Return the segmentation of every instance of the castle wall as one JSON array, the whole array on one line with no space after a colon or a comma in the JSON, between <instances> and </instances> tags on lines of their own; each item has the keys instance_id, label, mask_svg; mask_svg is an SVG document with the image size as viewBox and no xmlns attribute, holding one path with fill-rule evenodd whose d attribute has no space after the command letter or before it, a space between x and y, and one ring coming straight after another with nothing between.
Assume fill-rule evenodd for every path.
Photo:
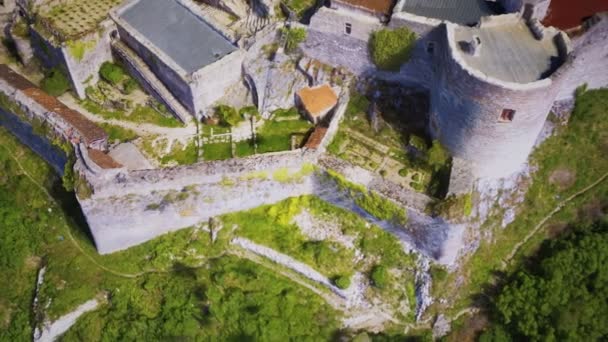
<instances>
[{"instance_id":1,"label":"castle wall","mask_svg":"<svg viewBox=\"0 0 608 342\"><path fill-rule=\"evenodd\" d=\"M566 81L563 82L562 87L557 99L560 100L569 100L573 98L576 88L586 84L588 89L596 89L608 86L608 72L606 69L608 65L608 14L598 15L598 21L592 26L580 37L573 38L573 50L567 62L562 68L566 70Z\"/></svg>"},{"instance_id":2,"label":"castle wall","mask_svg":"<svg viewBox=\"0 0 608 342\"><path fill-rule=\"evenodd\" d=\"M464 159L472 163L472 172L477 177L497 178L507 176L519 169L526 160L543 125L559 90L559 73L554 74L555 80L547 79L524 85L501 85L463 67L453 54L454 46L450 46L447 32L439 47L434 62L437 68L435 84L431 92L430 128L432 135L440 140L455 157ZM513 122L500 122L499 117L504 109L515 110Z\"/></svg>"},{"instance_id":3,"label":"castle wall","mask_svg":"<svg viewBox=\"0 0 608 342\"><path fill-rule=\"evenodd\" d=\"M309 29L336 35L346 35L345 30L347 22L351 24L351 34L349 36L360 40L367 41L373 31L383 28L379 20L369 15L343 10L336 10L324 7L321 7L315 15L311 18L310 22Z\"/></svg>"},{"instance_id":4,"label":"castle wall","mask_svg":"<svg viewBox=\"0 0 608 342\"><path fill-rule=\"evenodd\" d=\"M407 27L414 32L419 36L424 36L431 32L434 28L438 27L441 23L441 21L436 19L423 17L404 12L394 12L392 16L388 26L391 28Z\"/></svg>"}]
</instances>

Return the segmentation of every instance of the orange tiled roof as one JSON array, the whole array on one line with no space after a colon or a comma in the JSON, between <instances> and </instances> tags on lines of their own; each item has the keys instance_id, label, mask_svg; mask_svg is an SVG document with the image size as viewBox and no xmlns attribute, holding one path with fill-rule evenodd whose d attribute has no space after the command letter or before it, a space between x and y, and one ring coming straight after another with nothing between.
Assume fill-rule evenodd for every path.
<instances>
[{"instance_id":1,"label":"orange tiled roof","mask_svg":"<svg viewBox=\"0 0 608 342\"><path fill-rule=\"evenodd\" d=\"M108 169L119 168L123 166L114 160L114 159L105 153L95 149L88 149L88 154L90 159L94 161L97 165L104 169Z\"/></svg>"},{"instance_id":2,"label":"orange tiled roof","mask_svg":"<svg viewBox=\"0 0 608 342\"><path fill-rule=\"evenodd\" d=\"M6 81L12 86L21 91L27 96L39 104L48 111L52 111L61 117L70 125L80 133L87 144L100 140L107 139L107 133L100 127L85 117L80 113L68 107L54 97L47 94L38 88L32 83L20 75L4 64L0 64L0 77Z\"/></svg>"},{"instance_id":3,"label":"orange tiled roof","mask_svg":"<svg viewBox=\"0 0 608 342\"><path fill-rule=\"evenodd\" d=\"M336 105L338 98L332 88L328 84L324 84L316 87L306 87L299 90L297 94L304 108L311 116L315 117L319 116Z\"/></svg>"},{"instance_id":4,"label":"orange tiled roof","mask_svg":"<svg viewBox=\"0 0 608 342\"><path fill-rule=\"evenodd\" d=\"M318 148L321 143L327 132L327 127L317 126L313 131L307 141L304 147L314 149Z\"/></svg>"},{"instance_id":5,"label":"orange tiled roof","mask_svg":"<svg viewBox=\"0 0 608 342\"><path fill-rule=\"evenodd\" d=\"M378 14L382 14L390 16L394 4L394 0L333 0L338 2L342 2L351 6L359 8Z\"/></svg>"}]
</instances>

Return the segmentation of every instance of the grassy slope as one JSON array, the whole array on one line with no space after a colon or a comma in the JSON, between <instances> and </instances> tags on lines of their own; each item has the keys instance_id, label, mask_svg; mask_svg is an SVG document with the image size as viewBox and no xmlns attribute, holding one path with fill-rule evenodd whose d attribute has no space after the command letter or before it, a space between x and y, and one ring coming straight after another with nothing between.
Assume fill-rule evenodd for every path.
<instances>
[{"instance_id":1,"label":"grassy slope","mask_svg":"<svg viewBox=\"0 0 608 342\"><path fill-rule=\"evenodd\" d=\"M312 293L246 261L227 256L221 257L227 238L222 236L211 246L208 233L187 229L167 235L126 251L106 256L97 255L89 237L74 222L75 216L69 216L23 173L13 158L15 155L35 181L48 185L57 181L48 166L0 127L0 145L9 149L0 148L0 245L0 321L0 340L30 340L34 318L30 309L37 271L40 263L46 264L48 268L40 299L42 303L50 303L45 313L53 320L100 293L107 293L111 301L96 311L87 314L67 333L66 339L106 340L179 338L218 339L222 340L247 338L280 339L289 335L307 339L327 339L336 329L336 313ZM64 194L65 206L74 208L74 201ZM78 244L73 244L72 235Z\"/></svg>"}]
</instances>

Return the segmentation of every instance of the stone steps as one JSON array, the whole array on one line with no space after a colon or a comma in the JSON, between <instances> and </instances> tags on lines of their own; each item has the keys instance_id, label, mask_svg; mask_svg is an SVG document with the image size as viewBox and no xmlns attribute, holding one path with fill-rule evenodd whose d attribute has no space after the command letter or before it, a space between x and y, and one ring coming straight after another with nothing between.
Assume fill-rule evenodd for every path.
<instances>
[{"instance_id":1,"label":"stone steps","mask_svg":"<svg viewBox=\"0 0 608 342\"><path fill-rule=\"evenodd\" d=\"M139 80L144 82L147 90L151 90L154 96L167 106L170 111L181 121L186 123L192 118L192 114L183 106L167 88L157 77L144 61L134 51L121 41L115 40L112 44L113 49L118 56L123 60L131 70L136 72Z\"/></svg>"}]
</instances>

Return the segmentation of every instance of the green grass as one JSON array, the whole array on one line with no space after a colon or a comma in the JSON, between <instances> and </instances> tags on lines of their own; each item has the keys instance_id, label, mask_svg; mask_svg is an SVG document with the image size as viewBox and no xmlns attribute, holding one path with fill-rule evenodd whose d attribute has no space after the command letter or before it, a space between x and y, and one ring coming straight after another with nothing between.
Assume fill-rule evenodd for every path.
<instances>
[{"instance_id":1,"label":"green grass","mask_svg":"<svg viewBox=\"0 0 608 342\"><path fill-rule=\"evenodd\" d=\"M295 12L299 19L300 19L305 12L316 4L316 1L312 0L288 0L285 4L293 11Z\"/></svg>"},{"instance_id":2,"label":"green grass","mask_svg":"<svg viewBox=\"0 0 608 342\"><path fill-rule=\"evenodd\" d=\"M251 141L247 140L243 141L241 141L236 143L236 148L235 152L237 157L246 157L254 154L255 152L254 146L252 145Z\"/></svg>"},{"instance_id":3,"label":"green grass","mask_svg":"<svg viewBox=\"0 0 608 342\"><path fill-rule=\"evenodd\" d=\"M480 292L485 285L492 281L494 272L500 268L502 259L510 253L514 245L525 237L529 231L564 199L591 184L608 170L608 122L604 119L608 108L608 89L583 92L577 99L576 106L569 123L567 127L558 127L557 134L549 138L535 150L532 156L532 163L538 166L538 170L533 174L533 180L522 204L518 206L517 218L506 228L500 228L500 217L493 217L481 228L493 233L492 243L483 239L478 251L465 263L463 271L468 275L465 283L457 287L451 286L459 274L451 274L445 281L438 285L446 296L458 299L456 305L449 310L455 311L470 303L473 295ZM608 182L605 181L585 195L578 197L547 223L541 231L529 243L524 246L516 257L515 264L527 255L533 253L548 235L547 229L552 223L577 221L586 215L582 207L587 203L608 198ZM551 174L558 169L567 170L575 175L575 181L569 186L563 189L550 181Z\"/></svg>"},{"instance_id":4,"label":"green grass","mask_svg":"<svg viewBox=\"0 0 608 342\"><path fill-rule=\"evenodd\" d=\"M327 175L343 190L349 191L350 195L354 198L356 204L371 215L372 215L381 220L392 220L402 225L407 224L407 213L404 207L399 206L398 204L358 184L353 183L349 181L341 175L332 170L327 170Z\"/></svg>"},{"instance_id":5,"label":"green grass","mask_svg":"<svg viewBox=\"0 0 608 342\"><path fill-rule=\"evenodd\" d=\"M204 160L223 160L232 158L232 154L231 143L215 143L211 144L203 144L203 156Z\"/></svg>"},{"instance_id":6,"label":"green grass","mask_svg":"<svg viewBox=\"0 0 608 342\"><path fill-rule=\"evenodd\" d=\"M258 149L258 153L263 153L291 150L291 136L296 133L303 134L308 132L313 126L310 122L301 118L297 120L276 121L272 120L265 122L263 126L259 129L257 137Z\"/></svg>"},{"instance_id":7,"label":"green grass","mask_svg":"<svg viewBox=\"0 0 608 342\"><path fill-rule=\"evenodd\" d=\"M110 120L113 119L138 123L147 123L165 127L179 127L183 126L180 121L171 116L166 116L147 106L138 105L133 109L131 113L126 113L122 111L116 111L108 110L88 99L86 99L81 101L81 105L88 111L94 114L100 115L102 118Z\"/></svg>"},{"instance_id":8,"label":"green grass","mask_svg":"<svg viewBox=\"0 0 608 342\"><path fill-rule=\"evenodd\" d=\"M137 133L129 129L126 129L122 127L106 123L101 123L100 126L105 130L109 137L109 142L114 142L114 140L118 140L121 142L126 142L134 140L138 137Z\"/></svg>"},{"instance_id":9,"label":"green grass","mask_svg":"<svg viewBox=\"0 0 608 342\"><path fill-rule=\"evenodd\" d=\"M161 158L161 163L166 164L174 162L180 165L189 165L198 162L198 149L196 144L194 140L190 140L185 147L180 144L176 142L173 146L169 154L166 155Z\"/></svg>"}]
</instances>

